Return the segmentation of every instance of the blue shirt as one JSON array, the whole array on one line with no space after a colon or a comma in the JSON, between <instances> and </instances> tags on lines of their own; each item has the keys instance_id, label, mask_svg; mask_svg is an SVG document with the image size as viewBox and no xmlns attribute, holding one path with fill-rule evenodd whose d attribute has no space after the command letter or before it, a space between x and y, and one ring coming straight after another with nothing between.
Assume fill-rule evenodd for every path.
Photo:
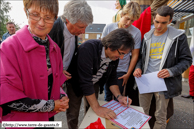
<instances>
[{"instance_id":1,"label":"blue shirt","mask_svg":"<svg viewBox=\"0 0 194 129\"><path fill-rule=\"evenodd\" d=\"M3 34L2 38L2 42L3 41L10 36L11 36L8 31L7 33Z\"/></svg>"}]
</instances>

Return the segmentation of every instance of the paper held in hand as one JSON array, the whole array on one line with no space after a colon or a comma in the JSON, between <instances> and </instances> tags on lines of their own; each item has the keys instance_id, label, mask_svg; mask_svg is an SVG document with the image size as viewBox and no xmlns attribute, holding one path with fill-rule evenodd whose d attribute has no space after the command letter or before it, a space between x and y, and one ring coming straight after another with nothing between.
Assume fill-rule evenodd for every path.
<instances>
[{"instance_id":1,"label":"paper held in hand","mask_svg":"<svg viewBox=\"0 0 194 129\"><path fill-rule=\"evenodd\" d=\"M116 113L117 117L118 118L114 119L110 120L122 128L127 128L131 129L132 128L141 129L146 123L147 122L148 122L151 117L141 112L130 107L126 107L122 106L121 105L120 103L114 100L111 101L103 105L103 107L106 107L112 110Z\"/></svg>"},{"instance_id":2,"label":"paper held in hand","mask_svg":"<svg viewBox=\"0 0 194 129\"><path fill-rule=\"evenodd\" d=\"M164 79L160 78L157 77L157 75L159 71L150 73L146 74L143 74L141 77L137 78L135 76L135 78L139 91L140 94L148 93L159 92L163 91L167 91L166 85L164 81Z\"/></svg>"}]
</instances>

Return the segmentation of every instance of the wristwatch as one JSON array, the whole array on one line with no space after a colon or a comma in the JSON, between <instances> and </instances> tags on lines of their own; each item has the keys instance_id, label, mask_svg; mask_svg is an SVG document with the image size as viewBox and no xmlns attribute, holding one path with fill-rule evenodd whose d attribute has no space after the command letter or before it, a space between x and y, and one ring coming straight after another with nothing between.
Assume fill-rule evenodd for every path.
<instances>
[{"instance_id":1,"label":"wristwatch","mask_svg":"<svg viewBox=\"0 0 194 129\"><path fill-rule=\"evenodd\" d=\"M121 94L116 97L117 99L121 96L123 96Z\"/></svg>"}]
</instances>

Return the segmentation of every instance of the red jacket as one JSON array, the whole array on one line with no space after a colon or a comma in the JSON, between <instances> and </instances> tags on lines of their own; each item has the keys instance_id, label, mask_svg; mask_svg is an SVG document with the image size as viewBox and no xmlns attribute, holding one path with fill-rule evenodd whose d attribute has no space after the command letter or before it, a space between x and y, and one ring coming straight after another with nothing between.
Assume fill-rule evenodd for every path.
<instances>
[{"instance_id":1,"label":"red jacket","mask_svg":"<svg viewBox=\"0 0 194 129\"><path fill-rule=\"evenodd\" d=\"M139 19L133 22L133 25L138 28L141 32L141 41L143 38L144 34L148 32L149 30L150 32L151 26L151 9L149 6L148 8L144 10L141 14Z\"/></svg>"}]
</instances>

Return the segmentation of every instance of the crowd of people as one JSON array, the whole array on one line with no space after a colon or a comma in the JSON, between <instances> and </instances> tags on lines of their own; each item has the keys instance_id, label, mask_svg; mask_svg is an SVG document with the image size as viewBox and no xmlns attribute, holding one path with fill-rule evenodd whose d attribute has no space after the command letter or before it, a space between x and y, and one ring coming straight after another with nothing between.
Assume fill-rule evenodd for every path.
<instances>
[{"instance_id":1,"label":"crowd of people","mask_svg":"<svg viewBox=\"0 0 194 129\"><path fill-rule=\"evenodd\" d=\"M84 99L84 108L86 113L90 106L98 116L109 119L116 119L116 114L110 109L100 106L97 100L99 93L105 92L105 101L111 101L113 98L124 106L134 105L143 107L145 114L149 115L153 95L155 98L155 112L154 116L156 119L153 126L154 129L162 129L166 128L167 115L168 115L167 109L172 98L180 95L182 90L181 75L185 70L189 68L192 62L192 56L187 42L187 38L183 30L179 30L169 26L172 21L174 11L171 7L163 5L155 9L154 13L149 13L150 17L150 28L146 33L142 33L142 29L137 26L137 22L133 25L134 22L141 18L142 6L137 2L132 1L128 3L124 0L116 0L116 6L119 11L113 18L113 23L107 24L103 30L101 39L94 39L88 40L78 46L78 35L84 34L87 26L93 22L93 18L92 9L85 0L70 0L64 7L63 14L58 17L59 4L57 0L23 0L24 10L28 20L28 25L26 25L16 32L14 23L9 21L6 25L8 32L3 35L0 47L0 93L0 117L4 121L54 121L54 115L60 112L66 112L68 129L78 129L78 118L82 99ZM158 71L158 78L163 78L167 87L167 91L139 94L137 87L134 83L134 77L138 78L145 74L149 73ZM131 96L127 97L130 92L136 92ZM154 27L151 29L152 21ZM191 93L189 97L194 97ZM164 0L162 4L167 3Z\"/></svg>"}]
</instances>

